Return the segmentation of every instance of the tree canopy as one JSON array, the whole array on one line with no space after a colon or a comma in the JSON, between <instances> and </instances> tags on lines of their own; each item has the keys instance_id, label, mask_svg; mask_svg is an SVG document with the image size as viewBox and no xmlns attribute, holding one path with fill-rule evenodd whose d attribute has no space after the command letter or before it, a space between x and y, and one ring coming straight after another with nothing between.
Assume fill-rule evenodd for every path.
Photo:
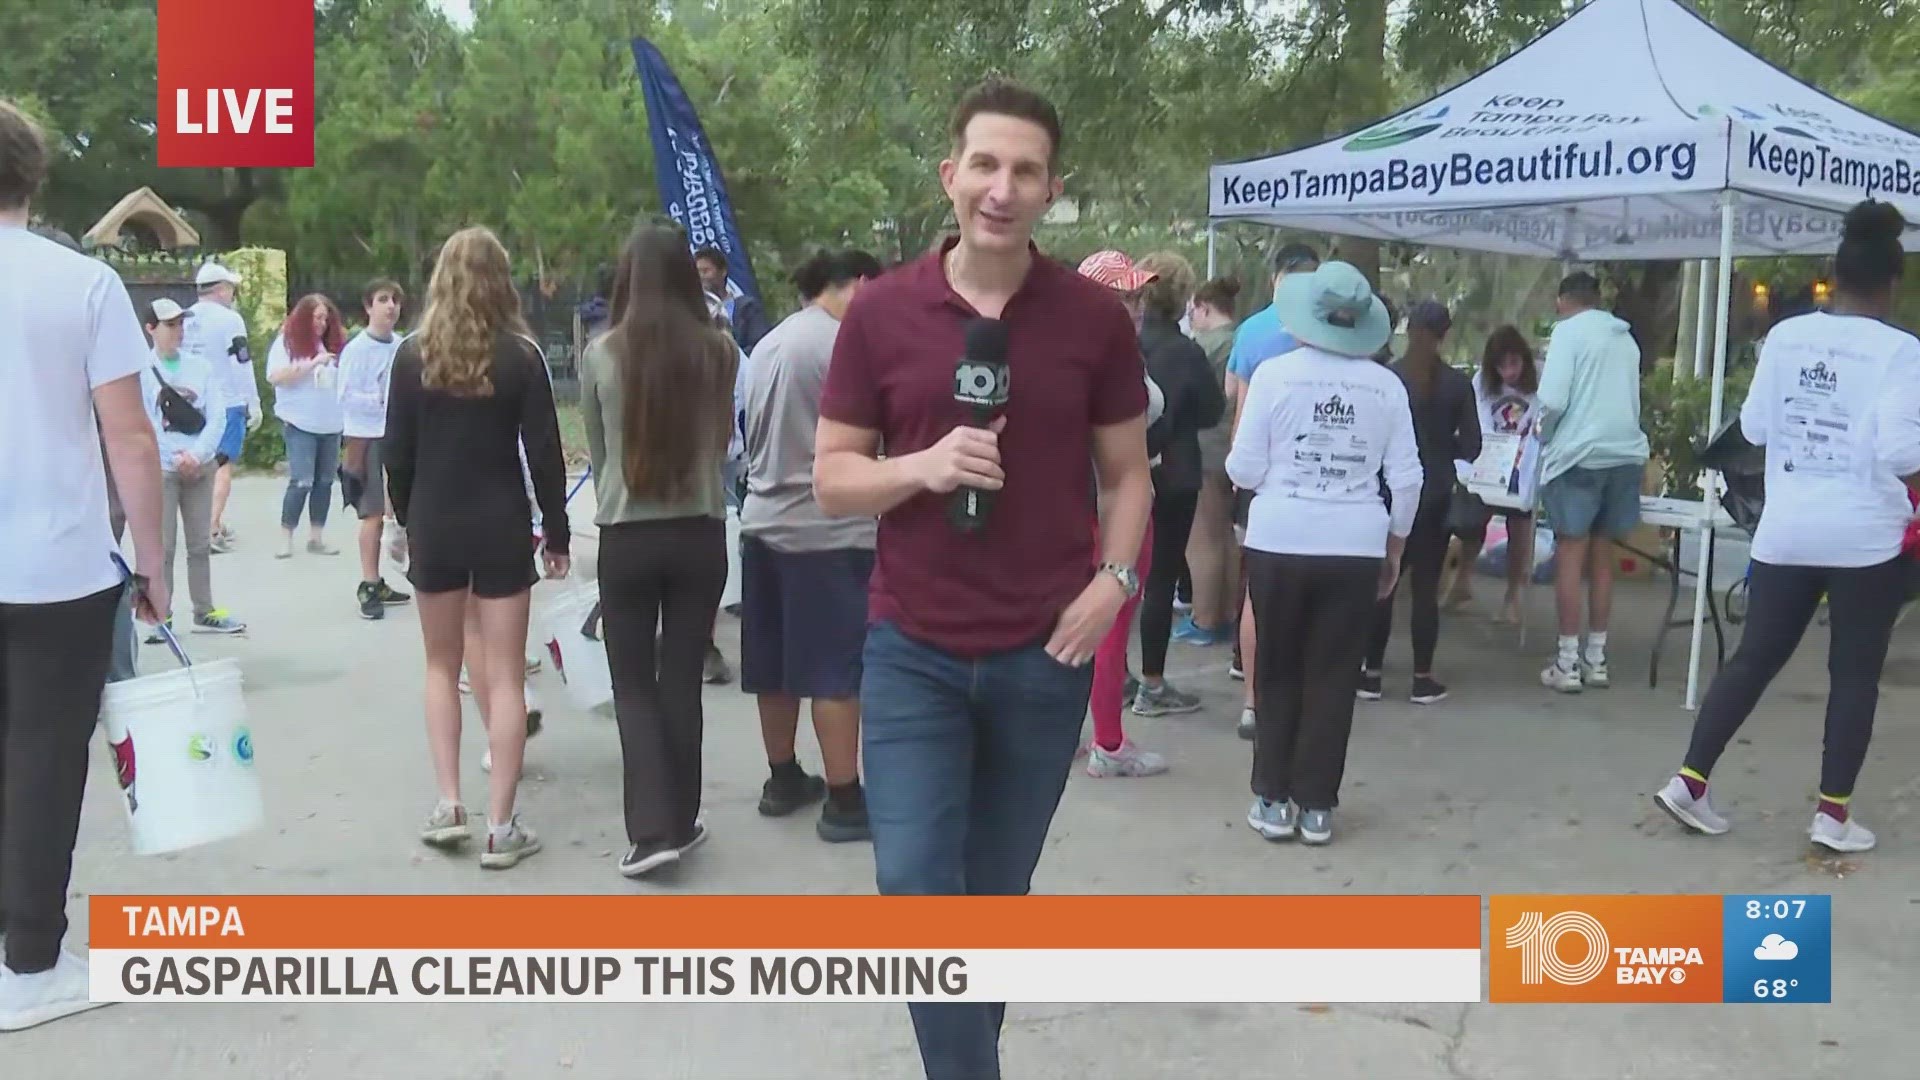
<instances>
[{"instance_id":1,"label":"tree canopy","mask_svg":"<svg viewBox=\"0 0 1920 1080\"><path fill-rule=\"evenodd\" d=\"M856 243L895 257L925 249L949 214L933 173L946 148L947 112L964 87L993 72L1021 78L1048 92L1068 122L1063 163L1078 219L1048 228L1069 255L1106 243L1193 246L1204 225L1208 162L1281 150L1351 126L1448 85L1509 53L1564 16L1573 5L1559 0L964 0L939 5L870 0L474 0L471 26L454 27L429 0L321 0L316 5L316 168L309 170L160 170L154 166L154 6L150 0L39 0L0 7L0 95L24 99L47 120L63 151L40 211L76 236L127 190L145 184L197 218L210 245L279 245L302 273L418 275L448 231L473 222L494 226L529 273L587 282L611 256L632 220L659 211L644 110L627 40L645 34L659 45L687 89L718 152L754 261L770 284L816 245ZM1905 123L1920 123L1920 80L1909 61L1920 39L1915 0L1698 0L1696 7L1730 35L1799 76ZM1231 229L1226 265L1252 268L1267 231ZM1400 265L1407 256L1350 244L1340 250L1358 262Z\"/></svg>"}]
</instances>

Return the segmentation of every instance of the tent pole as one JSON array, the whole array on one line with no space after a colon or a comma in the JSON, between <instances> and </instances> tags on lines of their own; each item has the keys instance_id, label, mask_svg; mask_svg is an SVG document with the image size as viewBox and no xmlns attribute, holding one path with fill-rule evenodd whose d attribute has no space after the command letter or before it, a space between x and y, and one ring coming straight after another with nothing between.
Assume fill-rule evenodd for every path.
<instances>
[{"instance_id":1,"label":"tent pole","mask_svg":"<svg viewBox=\"0 0 1920 1080\"><path fill-rule=\"evenodd\" d=\"M1217 223L1209 221L1207 229L1207 252L1206 277L1210 280L1217 276Z\"/></svg>"},{"instance_id":2,"label":"tent pole","mask_svg":"<svg viewBox=\"0 0 1920 1080\"><path fill-rule=\"evenodd\" d=\"M1701 260L1699 264L1697 288L1697 317L1692 376L1697 380L1705 377L1709 342L1710 293L1707 288L1707 272L1711 260Z\"/></svg>"},{"instance_id":3,"label":"tent pole","mask_svg":"<svg viewBox=\"0 0 1920 1080\"><path fill-rule=\"evenodd\" d=\"M1723 408L1730 311L1734 224L1738 194L1729 190L1723 196L1721 240L1717 287L1717 304L1710 403L1706 439L1710 440L1719 432ZM1714 534L1715 500L1719 479L1717 473L1707 470L1701 477L1703 516L1698 533L1698 559L1687 689L1685 707L1689 712L1697 708L1704 622Z\"/></svg>"}]
</instances>

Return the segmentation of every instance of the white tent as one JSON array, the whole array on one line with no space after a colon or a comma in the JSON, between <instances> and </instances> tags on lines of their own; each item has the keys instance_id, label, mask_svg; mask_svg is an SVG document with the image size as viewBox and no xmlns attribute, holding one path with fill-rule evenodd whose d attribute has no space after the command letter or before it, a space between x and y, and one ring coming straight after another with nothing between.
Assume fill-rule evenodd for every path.
<instances>
[{"instance_id":1,"label":"white tent","mask_svg":"<svg viewBox=\"0 0 1920 1080\"><path fill-rule=\"evenodd\" d=\"M1809 87L1745 50L1674 0L1594 0L1514 55L1444 93L1361 131L1283 154L1211 166L1209 204L1212 221L1244 220L1310 231L1567 260L1720 259L1709 432L1721 426L1731 266L1733 256L1831 255L1844 210L1868 196L1895 204L1910 222L1920 221L1920 138ZM1701 543L1686 705L1696 702L1709 545ZM1702 501L1699 528L1708 529L1712 504ZM1920 233L1908 230L1907 247L1920 246Z\"/></svg>"},{"instance_id":2,"label":"white tent","mask_svg":"<svg viewBox=\"0 0 1920 1080\"><path fill-rule=\"evenodd\" d=\"M1249 220L1307 230L1524 255L1595 260L1709 258L1719 254L1722 193L1741 193L1732 235L1735 256L1830 254L1839 237L1837 213L1867 196L1894 203L1911 221L1920 219L1920 138L1796 81L1739 46L1674 0L1595 0L1520 51L1451 90L1355 134L1279 155L1211 167L1210 210L1213 220Z\"/></svg>"}]
</instances>

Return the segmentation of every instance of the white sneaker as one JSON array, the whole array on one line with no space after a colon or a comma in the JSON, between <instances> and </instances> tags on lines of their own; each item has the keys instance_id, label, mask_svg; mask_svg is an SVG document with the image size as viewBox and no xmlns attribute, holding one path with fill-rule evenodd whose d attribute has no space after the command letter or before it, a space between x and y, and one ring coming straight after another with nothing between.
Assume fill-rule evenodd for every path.
<instances>
[{"instance_id":1,"label":"white sneaker","mask_svg":"<svg viewBox=\"0 0 1920 1080\"><path fill-rule=\"evenodd\" d=\"M0 1031L19 1031L111 1004L90 1001L89 968L87 960L63 950L59 956L55 967L44 972L21 974L0 966Z\"/></svg>"},{"instance_id":2,"label":"white sneaker","mask_svg":"<svg viewBox=\"0 0 1920 1080\"><path fill-rule=\"evenodd\" d=\"M1583 658L1578 665L1584 687L1607 689L1610 685L1610 676L1604 655L1597 663L1588 658Z\"/></svg>"},{"instance_id":3,"label":"white sneaker","mask_svg":"<svg viewBox=\"0 0 1920 1080\"><path fill-rule=\"evenodd\" d=\"M1676 775L1654 796L1656 803L1689 830L1708 835L1721 835L1730 831L1730 822L1710 805L1708 792L1703 792L1696 800L1683 777Z\"/></svg>"},{"instance_id":4,"label":"white sneaker","mask_svg":"<svg viewBox=\"0 0 1920 1080\"><path fill-rule=\"evenodd\" d=\"M1556 660L1548 665L1541 674L1542 684L1548 688L1563 693L1580 693L1583 687L1583 677L1578 667L1571 669L1564 667Z\"/></svg>"},{"instance_id":5,"label":"white sneaker","mask_svg":"<svg viewBox=\"0 0 1920 1080\"><path fill-rule=\"evenodd\" d=\"M1875 835L1851 816L1844 822L1838 821L1829 815L1816 811L1810 830L1810 838L1812 842L1837 852L1846 853L1864 852L1873 849L1877 842Z\"/></svg>"},{"instance_id":6,"label":"white sneaker","mask_svg":"<svg viewBox=\"0 0 1920 1080\"><path fill-rule=\"evenodd\" d=\"M1141 749L1130 740L1124 740L1118 749L1109 751L1095 743L1090 746L1086 773L1093 778L1140 777L1156 775L1168 771L1168 764L1162 755Z\"/></svg>"}]
</instances>

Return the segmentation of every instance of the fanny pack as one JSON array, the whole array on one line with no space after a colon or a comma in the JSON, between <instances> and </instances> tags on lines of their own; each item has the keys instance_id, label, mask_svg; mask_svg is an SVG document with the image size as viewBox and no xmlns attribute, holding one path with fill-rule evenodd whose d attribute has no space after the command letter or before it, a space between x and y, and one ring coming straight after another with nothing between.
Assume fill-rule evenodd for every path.
<instances>
[{"instance_id":1,"label":"fanny pack","mask_svg":"<svg viewBox=\"0 0 1920 1080\"><path fill-rule=\"evenodd\" d=\"M158 402L161 415L167 430L190 436L198 435L204 430L207 421L204 413L168 382L156 364L152 369L161 385Z\"/></svg>"}]
</instances>

